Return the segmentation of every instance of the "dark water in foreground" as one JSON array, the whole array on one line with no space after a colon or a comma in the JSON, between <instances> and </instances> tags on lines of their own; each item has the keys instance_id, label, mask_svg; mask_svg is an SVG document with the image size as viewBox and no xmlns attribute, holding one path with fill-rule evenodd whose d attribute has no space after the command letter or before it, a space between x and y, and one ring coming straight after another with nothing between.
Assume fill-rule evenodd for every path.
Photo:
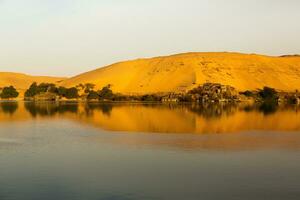
<instances>
[{"instance_id":1,"label":"dark water in foreground","mask_svg":"<svg viewBox=\"0 0 300 200\"><path fill-rule=\"evenodd\" d=\"M204 107L192 105L92 104L62 104L44 103L40 104L24 103L2 103L0 105L0 199L36 199L40 200L65 199L79 200L86 199L98 200L105 199L111 200L170 199L186 200L207 199L226 199L230 200L239 199L279 200L300 199L300 114L297 107L279 108L268 106L210 106Z\"/></svg>"}]
</instances>

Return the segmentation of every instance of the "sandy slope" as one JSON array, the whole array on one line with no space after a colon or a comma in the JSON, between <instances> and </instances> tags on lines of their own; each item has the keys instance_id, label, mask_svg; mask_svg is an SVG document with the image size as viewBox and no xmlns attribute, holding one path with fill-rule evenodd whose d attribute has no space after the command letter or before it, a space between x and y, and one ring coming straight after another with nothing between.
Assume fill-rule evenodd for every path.
<instances>
[{"instance_id":1,"label":"sandy slope","mask_svg":"<svg viewBox=\"0 0 300 200\"><path fill-rule=\"evenodd\" d=\"M12 85L13 86L20 92L20 97L22 97L24 92L33 82L42 83L42 82L47 83L53 83L57 84L61 81L65 79L66 78L58 77L36 76L32 76L24 74L18 73L4 72L0 72L0 88L3 87Z\"/></svg>"},{"instance_id":2,"label":"sandy slope","mask_svg":"<svg viewBox=\"0 0 300 200\"><path fill-rule=\"evenodd\" d=\"M24 74L18 73L4 72L0 72L0 87L13 85L15 87L19 89L25 89L29 87L33 82L42 83L40 82L51 83L57 83L60 81L64 80L65 78L60 77L56 77L38 76L32 76Z\"/></svg>"},{"instance_id":3,"label":"sandy slope","mask_svg":"<svg viewBox=\"0 0 300 200\"><path fill-rule=\"evenodd\" d=\"M73 77L62 82L62 85L67 87L74 86L80 83L95 83L98 90L106 85L111 84L114 92L129 93L145 93L168 92L175 92L184 91L206 82L215 82L233 86L240 90L256 89L264 86L268 86L283 90L291 90L300 89L300 56L274 57L250 54L230 53L186 53L176 55L146 59L141 59L118 63Z\"/></svg>"}]
</instances>

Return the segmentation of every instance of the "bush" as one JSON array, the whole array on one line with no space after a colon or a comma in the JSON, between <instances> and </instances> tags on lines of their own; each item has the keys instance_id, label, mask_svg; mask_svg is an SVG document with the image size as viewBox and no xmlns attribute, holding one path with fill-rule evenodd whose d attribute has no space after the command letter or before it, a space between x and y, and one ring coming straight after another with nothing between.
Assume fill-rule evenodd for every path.
<instances>
[{"instance_id":1,"label":"bush","mask_svg":"<svg viewBox=\"0 0 300 200\"><path fill-rule=\"evenodd\" d=\"M62 97L65 97L67 92L67 88L63 87L59 87L57 91L58 95Z\"/></svg>"},{"instance_id":2,"label":"bush","mask_svg":"<svg viewBox=\"0 0 300 200\"><path fill-rule=\"evenodd\" d=\"M88 93L94 89L95 85L96 84L86 83L84 86L85 90L83 91L86 93Z\"/></svg>"},{"instance_id":3,"label":"bush","mask_svg":"<svg viewBox=\"0 0 300 200\"><path fill-rule=\"evenodd\" d=\"M278 94L276 90L272 88L266 87L264 87L263 90L262 89L259 93L259 95L263 100L267 101L265 100L270 101L274 101L276 100L277 102L278 98Z\"/></svg>"},{"instance_id":4,"label":"bush","mask_svg":"<svg viewBox=\"0 0 300 200\"><path fill-rule=\"evenodd\" d=\"M19 94L16 89L12 86L8 86L10 87L4 87L1 94L0 95L1 98L4 99L15 98L19 96Z\"/></svg>"},{"instance_id":5,"label":"bush","mask_svg":"<svg viewBox=\"0 0 300 200\"><path fill-rule=\"evenodd\" d=\"M287 96L286 99L288 104L297 104L298 102L298 100L296 96Z\"/></svg>"},{"instance_id":6,"label":"bush","mask_svg":"<svg viewBox=\"0 0 300 200\"><path fill-rule=\"evenodd\" d=\"M54 91L55 93L56 89L56 88L54 84L48 83L42 83L38 85L37 90L38 94L41 93L49 92Z\"/></svg>"},{"instance_id":7,"label":"bush","mask_svg":"<svg viewBox=\"0 0 300 200\"><path fill-rule=\"evenodd\" d=\"M145 95L143 96L142 96L141 100L144 101L155 101L155 97L152 95Z\"/></svg>"},{"instance_id":8,"label":"bush","mask_svg":"<svg viewBox=\"0 0 300 200\"><path fill-rule=\"evenodd\" d=\"M47 92L53 94L53 95L57 95L61 97L64 97L68 99L78 98L79 97L78 90L76 87L68 88L62 87L62 86L58 88L54 85L56 84L48 83L42 83L38 85L35 81L34 83L30 84L32 85L26 90L25 95L25 97L34 97L36 96Z\"/></svg>"},{"instance_id":9,"label":"bush","mask_svg":"<svg viewBox=\"0 0 300 200\"><path fill-rule=\"evenodd\" d=\"M100 100L112 100L114 96L114 95L111 89L110 90L110 85L103 87L102 90L101 90L98 92Z\"/></svg>"},{"instance_id":10,"label":"bush","mask_svg":"<svg viewBox=\"0 0 300 200\"><path fill-rule=\"evenodd\" d=\"M34 83L32 83L30 87L29 86L29 90L28 88L25 93L25 97L33 97L38 94L47 92L56 93L58 92L58 90L55 86L54 84L48 83L42 83L38 85L35 81Z\"/></svg>"},{"instance_id":11,"label":"bush","mask_svg":"<svg viewBox=\"0 0 300 200\"><path fill-rule=\"evenodd\" d=\"M80 97L79 96L77 88L73 87L71 88L66 89L66 92L65 97L68 99L72 99Z\"/></svg>"},{"instance_id":12,"label":"bush","mask_svg":"<svg viewBox=\"0 0 300 200\"><path fill-rule=\"evenodd\" d=\"M38 94L38 87L36 82L32 83L30 87L29 86L29 90L28 88L25 93L25 97L33 97Z\"/></svg>"},{"instance_id":13,"label":"bush","mask_svg":"<svg viewBox=\"0 0 300 200\"><path fill-rule=\"evenodd\" d=\"M89 91L89 92L87 96L87 99L90 100L100 99L99 98L99 96L97 92L93 90Z\"/></svg>"}]
</instances>

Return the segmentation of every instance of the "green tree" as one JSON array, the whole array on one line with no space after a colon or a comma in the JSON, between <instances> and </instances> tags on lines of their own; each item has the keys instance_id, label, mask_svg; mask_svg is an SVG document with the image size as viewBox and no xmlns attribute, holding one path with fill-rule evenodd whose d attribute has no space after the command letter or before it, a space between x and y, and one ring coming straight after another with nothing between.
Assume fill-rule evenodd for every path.
<instances>
[{"instance_id":1,"label":"green tree","mask_svg":"<svg viewBox=\"0 0 300 200\"><path fill-rule=\"evenodd\" d=\"M18 97L19 93L17 91L13 86L8 86L10 87L5 87L2 89L2 93L0 95L1 98L4 99L14 98Z\"/></svg>"},{"instance_id":2,"label":"green tree","mask_svg":"<svg viewBox=\"0 0 300 200\"><path fill-rule=\"evenodd\" d=\"M81 90L85 88L85 86L81 83L75 86L78 90Z\"/></svg>"},{"instance_id":3,"label":"green tree","mask_svg":"<svg viewBox=\"0 0 300 200\"><path fill-rule=\"evenodd\" d=\"M28 88L25 93L25 97L34 97L37 93L38 95L38 86L36 82L35 82L33 83L32 83L30 87L29 86L29 90Z\"/></svg>"},{"instance_id":4,"label":"green tree","mask_svg":"<svg viewBox=\"0 0 300 200\"><path fill-rule=\"evenodd\" d=\"M158 101L159 97L158 99L155 95L143 95L141 99L143 101L150 101L148 102L154 101Z\"/></svg>"},{"instance_id":5,"label":"green tree","mask_svg":"<svg viewBox=\"0 0 300 200\"><path fill-rule=\"evenodd\" d=\"M29 90L28 88L25 93L25 97L33 97L38 94L48 92L54 93L58 93L57 88L55 85L56 84L48 83L42 83L38 85L35 81L34 83L32 83L30 87L29 86Z\"/></svg>"},{"instance_id":6,"label":"green tree","mask_svg":"<svg viewBox=\"0 0 300 200\"><path fill-rule=\"evenodd\" d=\"M97 92L93 90L89 91L89 92L87 96L87 98L88 100L99 99L99 96Z\"/></svg>"},{"instance_id":7,"label":"green tree","mask_svg":"<svg viewBox=\"0 0 300 200\"><path fill-rule=\"evenodd\" d=\"M84 85L85 88L84 92L87 93L88 93L92 90L94 89L95 85L96 84L87 83Z\"/></svg>"},{"instance_id":8,"label":"green tree","mask_svg":"<svg viewBox=\"0 0 300 200\"><path fill-rule=\"evenodd\" d=\"M272 88L266 87L264 87L263 90L262 89L259 93L259 96L265 101L277 101L278 99L278 94L276 90Z\"/></svg>"},{"instance_id":9,"label":"green tree","mask_svg":"<svg viewBox=\"0 0 300 200\"><path fill-rule=\"evenodd\" d=\"M110 85L103 87L102 90L101 90L98 92L99 96L100 99L105 100L111 100L114 96L114 95L111 89L110 90Z\"/></svg>"},{"instance_id":10,"label":"green tree","mask_svg":"<svg viewBox=\"0 0 300 200\"><path fill-rule=\"evenodd\" d=\"M54 90L55 92L55 85L50 83L42 83L37 86L37 91L38 95L40 93L51 92L51 90Z\"/></svg>"},{"instance_id":11,"label":"green tree","mask_svg":"<svg viewBox=\"0 0 300 200\"><path fill-rule=\"evenodd\" d=\"M65 97L68 99L78 98L79 96L77 88L74 87L66 89L66 92Z\"/></svg>"},{"instance_id":12,"label":"green tree","mask_svg":"<svg viewBox=\"0 0 300 200\"><path fill-rule=\"evenodd\" d=\"M67 88L60 86L57 91L58 95L62 97L65 97L67 92Z\"/></svg>"},{"instance_id":13,"label":"green tree","mask_svg":"<svg viewBox=\"0 0 300 200\"><path fill-rule=\"evenodd\" d=\"M47 92L58 94L58 88L53 84L52 84L48 86Z\"/></svg>"}]
</instances>

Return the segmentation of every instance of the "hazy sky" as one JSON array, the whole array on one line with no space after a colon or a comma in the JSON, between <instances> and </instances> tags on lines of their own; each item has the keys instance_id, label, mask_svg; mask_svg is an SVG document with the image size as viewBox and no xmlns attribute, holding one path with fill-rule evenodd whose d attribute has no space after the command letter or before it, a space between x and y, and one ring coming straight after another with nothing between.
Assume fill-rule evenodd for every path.
<instances>
[{"instance_id":1,"label":"hazy sky","mask_svg":"<svg viewBox=\"0 0 300 200\"><path fill-rule=\"evenodd\" d=\"M38 75L50 75L69 76L119 61L143 57L148 57L193 51L236 51L248 53L252 52L272 55L289 54L300 54L300 0L294 0L144 0L0 0L0 71L10 71L21 72Z\"/></svg>"}]
</instances>

